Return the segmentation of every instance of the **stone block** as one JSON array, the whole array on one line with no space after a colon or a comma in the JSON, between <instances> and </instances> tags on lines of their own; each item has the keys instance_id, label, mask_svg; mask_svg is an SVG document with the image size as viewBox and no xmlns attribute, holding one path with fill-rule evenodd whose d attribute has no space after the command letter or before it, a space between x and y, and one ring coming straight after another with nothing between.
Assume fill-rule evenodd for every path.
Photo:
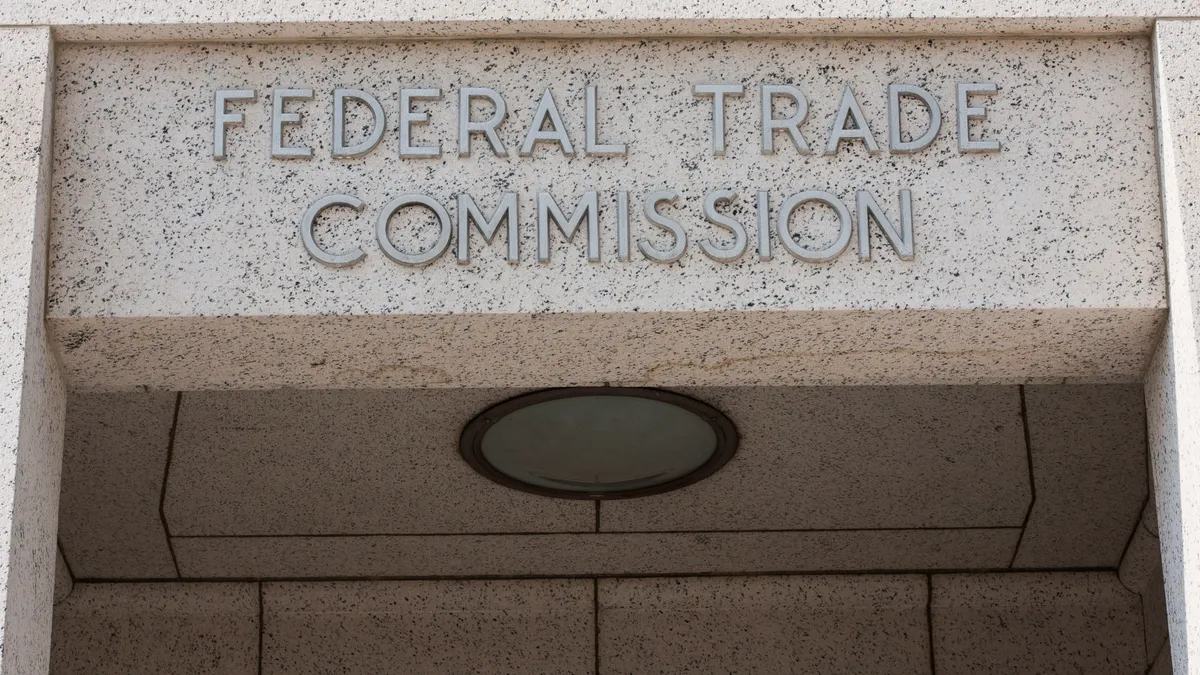
<instances>
[{"instance_id":1,"label":"stone block","mask_svg":"<svg viewBox=\"0 0 1200 675\"><path fill-rule=\"evenodd\" d=\"M246 583L173 583L105 584L78 583L68 598L55 608L50 672L56 675L255 675L258 671L259 621L258 584Z\"/></svg>"},{"instance_id":2,"label":"stone block","mask_svg":"<svg viewBox=\"0 0 1200 675\"><path fill-rule=\"evenodd\" d=\"M263 584L264 619L262 675L304 675L335 672L372 673L383 672L437 674L476 672L582 675L594 673L593 581L584 579L560 580L271 583Z\"/></svg>"},{"instance_id":3,"label":"stone block","mask_svg":"<svg viewBox=\"0 0 1200 675\"><path fill-rule=\"evenodd\" d=\"M599 579L599 673L735 672L740 673L820 673L824 675L928 675L930 671L926 608L927 584L924 576L862 576L736 577L653 579Z\"/></svg>"},{"instance_id":4,"label":"stone block","mask_svg":"<svg viewBox=\"0 0 1200 675\"><path fill-rule=\"evenodd\" d=\"M173 578L177 575L160 512L163 480L167 464L176 399L173 393L129 393L112 395L73 395L68 398L68 421L65 437L61 499L59 505L59 539L79 578L104 579L147 578Z\"/></svg>"},{"instance_id":5,"label":"stone block","mask_svg":"<svg viewBox=\"0 0 1200 675\"><path fill-rule=\"evenodd\" d=\"M1139 522L1148 487L1144 401L1141 385L1081 385L1073 386L1026 386L1025 401L1036 497L1014 563L1015 567L1034 568L1066 567L1087 568L1115 567L1119 564L1133 527Z\"/></svg>"},{"instance_id":6,"label":"stone block","mask_svg":"<svg viewBox=\"0 0 1200 675\"><path fill-rule=\"evenodd\" d=\"M1018 528L991 530L932 530L808 532L619 533L333 537L179 537L173 541L183 575L190 578L276 578L498 576L572 576L650 574L716 574L882 570L993 569L1007 566L1020 532Z\"/></svg>"},{"instance_id":7,"label":"stone block","mask_svg":"<svg viewBox=\"0 0 1200 675\"><path fill-rule=\"evenodd\" d=\"M418 41L381 43L70 45L60 55L55 121L55 199L49 321L73 383L83 389L464 386L545 386L567 382L676 386L819 383L1011 382L1068 378L1137 381L1164 319L1149 49L1144 37L1058 40L696 40L524 41L515 55L507 41ZM699 240L721 237L701 216L702 198L715 185L741 191L733 213L754 233L754 196L759 189L773 195L772 219L786 196L811 187L853 202L859 189L870 189L898 221L900 189L912 189L917 254L903 261L875 235L870 262L849 252L823 265L794 260L777 233L769 263L751 254L729 267L699 255ZM785 73L807 93L809 116L802 129L815 149L829 136L843 88L852 83L875 135L886 140L888 84L918 82L943 102L942 133L926 152L869 155L858 142L837 151L761 153L756 108L763 73ZM472 244L471 265L458 265L449 254L421 270L400 268L373 241L374 215L398 187L450 202L464 191L489 209L509 190L519 195L521 259L514 269L496 247ZM396 84L415 72L445 88L417 140L443 145L439 159L399 159L393 141L352 162L330 156L332 88L350 83L382 98L395 138ZM670 213L690 235L689 254L674 265L616 260L616 193L626 189L635 208L646 194L668 187L681 193ZM628 157L569 157L540 148L531 159L516 153L543 90L552 86L570 133L580 140L586 84L599 86L604 138L630 143ZM588 262L579 245L556 240L547 264L534 262L536 192L572 202L589 189L600 192L600 263ZM484 82L505 95L510 116L499 129L507 153L456 156L457 87ZM354 269L328 269L308 257L296 228L301 213L320 196L349 190L368 205L364 214L329 213L317 236L331 251L363 247L368 257ZM954 86L982 78L999 83L983 133L1004 143L1001 154L959 154L954 141ZM306 121L289 129L288 143L314 148L312 160L271 161L269 155L271 90L302 85L317 91L311 103L292 101ZM255 88L226 160L214 161L211 134L215 88ZM711 154L711 105L689 91L699 81L744 82L747 95L729 103L728 153L719 159ZM813 245L833 238L833 216L805 208L787 236ZM434 239L426 221L404 214L392 219L397 246L414 252ZM667 237L632 211L633 236L663 248ZM151 92L130 84L148 78L160 83Z\"/></svg>"},{"instance_id":8,"label":"stone block","mask_svg":"<svg viewBox=\"0 0 1200 675\"><path fill-rule=\"evenodd\" d=\"M602 504L600 529L607 531L963 527L1020 527L1029 504L1030 485L1017 387L928 387L917 389L889 387L766 388L718 388L689 391L727 413L737 426L742 440L737 456L720 471L704 481L664 495Z\"/></svg>"},{"instance_id":9,"label":"stone block","mask_svg":"<svg viewBox=\"0 0 1200 675\"><path fill-rule=\"evenodd\" d=\"M934 656L937 675L986 675L990 673L1038 673L1044 675L1086 673L1093 675L1138 675L1147 669L1138 596L1122 587L1114 573L1090 573L939 575L932 576L932 617Z\"/></svg>"},{"instance_id":10,"label":"stone block","mask_svg":"<svg viewBox=\"0 0 1200 675\"><path fill-rule=\"evenodd\" d=\"M173 535L258 535L371 534L593 531L596 509L591 501L555 500L515 491L493 483L473 471L458 454L461 428L482 409L517 392L513 390L403 390L231 392L195 392L183 396L171 472L166 492L165 513Z\"/></svg>"}]
</instances>

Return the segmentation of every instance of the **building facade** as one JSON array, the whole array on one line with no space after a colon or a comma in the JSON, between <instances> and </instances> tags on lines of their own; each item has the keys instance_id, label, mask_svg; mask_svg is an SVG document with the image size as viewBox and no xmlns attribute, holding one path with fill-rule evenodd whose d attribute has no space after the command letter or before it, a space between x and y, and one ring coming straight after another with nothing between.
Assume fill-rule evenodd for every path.
<instances>
[{"instance_id":1,"label":"building facade","mask_svg":"<svg viewBox=\"0 0 1200 675\"><path fill-rule=\"evenodd\" d=\"M19 0L0 6L0 233L0 337L2 617L0 673L660 672L951 673L1200 673L1200 209L1199 2L863 3L841 0L811 8L764 0L746 4L467 2L413 6L372 2L70 3Z\"/></svg>"}]
</instances>

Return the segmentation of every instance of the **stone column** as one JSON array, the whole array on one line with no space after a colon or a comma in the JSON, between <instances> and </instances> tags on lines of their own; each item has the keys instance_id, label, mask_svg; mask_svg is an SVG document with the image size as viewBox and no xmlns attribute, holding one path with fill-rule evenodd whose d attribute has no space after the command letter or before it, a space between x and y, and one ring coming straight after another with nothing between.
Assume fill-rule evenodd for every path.
<instances>
[{"instance_id":1,"label":"stone column","mask_svg":"<svg viewBox=\"0 0 1200 675\"><path fill-rule=\"evenodd\" d=\"M47 341L44 325L49 197L53 54L49 28L0 29L0 590L0 674L7 675L48 673L56 552L55 542L65 404L65 388L61 368Z\"/></svg>"},{"instance_id":2,"label":"stone column","mask_svg":"<svg viewBox=\"0 0 1200 675\"><path fill-rule=\"evenodd\" d=\"M1153 44L1156 92L1169 315L1168 326L1149 367L1145 385L1150 445L1157 496L1159 527L1174 674L1200 674L1200 372L1198 320L1200 307L1200 73L1195 66L1200 57L1200 21L1190 20L1158 21Z\"/></svg>"}]
</instances>

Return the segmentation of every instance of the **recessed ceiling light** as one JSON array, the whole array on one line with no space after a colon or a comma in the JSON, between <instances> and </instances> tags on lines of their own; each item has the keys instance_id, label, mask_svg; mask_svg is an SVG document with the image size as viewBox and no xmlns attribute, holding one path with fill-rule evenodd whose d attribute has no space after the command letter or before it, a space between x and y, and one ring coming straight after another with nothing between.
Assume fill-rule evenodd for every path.
<instances>
[{"instance_id":1,"label":"recessed ceiling light","mask_svg":"<svg viewBox=\"0 0 1200 675\"><path fill-rule=\"evenodd\" d=\"M461 437L460 453L471 466L493 481L520 490L548 496L581 499L618 499L656 494L689 485L714 473L733 457L739 440L732 422L718 410L700 401L676 393L646 388L591 387L542 390L504 401L484 411L467 425Z\"/></svg>"}]
</instances>

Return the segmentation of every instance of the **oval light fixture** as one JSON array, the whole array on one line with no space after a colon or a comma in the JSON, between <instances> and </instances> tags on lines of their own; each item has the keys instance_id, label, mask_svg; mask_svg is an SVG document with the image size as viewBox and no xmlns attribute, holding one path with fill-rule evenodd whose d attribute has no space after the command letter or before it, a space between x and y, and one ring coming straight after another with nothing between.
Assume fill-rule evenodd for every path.
<instances>
[{"instance_id":1,"label":"oval light fixture","mask_svg":"<svg viewBox=\"0 0 1200 675\"><path fill-rule=\"evenodd\" d=\"M739 443L735 427L724 414L703 402L672 392L645 388L583 387L541 390L493 405L468 423L461 436L460 451L465 460L479 473L507 487L547 496L578 499L619 499L657 494L689 485L714 473L732 458Z\"/></svg>"}]
</instances>

